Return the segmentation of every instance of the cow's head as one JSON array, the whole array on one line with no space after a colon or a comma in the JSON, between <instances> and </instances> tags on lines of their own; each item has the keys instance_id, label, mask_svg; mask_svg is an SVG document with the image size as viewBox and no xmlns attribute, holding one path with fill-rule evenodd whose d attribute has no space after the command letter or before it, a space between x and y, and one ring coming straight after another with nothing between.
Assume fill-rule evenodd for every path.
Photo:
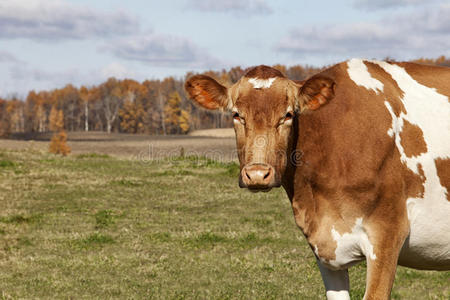
<instances>
[{"instance_id":1,"label":"cow's head","mask_svg":"<svg viewBox=\"0 0 450 300\"><path fill-rule=\"evenodd\" d=\"M235 84L230 87L225 87L210 77L202 75L193 76L185 83L185 88L191 98L200 105L208 109L226 109L232 111L241 171L239 181L240 186L255 191L266 191L280 186L288 163L292 163L291 159L294 155L293 134L298 113L316 110L332 98L334 94L334 83L331 79L320 77L314 77L302 83L293 81L285 77L278 70L265 66L259 66L250 70Z\"/></svg>"}]
</instances>

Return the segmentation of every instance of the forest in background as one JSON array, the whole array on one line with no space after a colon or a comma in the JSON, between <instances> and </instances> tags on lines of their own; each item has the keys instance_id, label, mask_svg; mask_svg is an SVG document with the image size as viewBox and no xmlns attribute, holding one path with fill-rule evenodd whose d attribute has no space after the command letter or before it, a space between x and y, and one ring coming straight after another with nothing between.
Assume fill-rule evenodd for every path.
<instances>
[{"instance_id":1,"label":"forest in background","mask_svg":"<svg viewBox=\"0 0 450 300\"><path fill-rule=\"evenodd\" d=\"M185 134L192 130L211 128L220 128L231 127L232 121L229 113L218 111L209 111L198 107L188 100L184 91L184 80L194 74L190 72L182 78L168 77L162 80L147 80L140 82L130 79L122 79L110 78L106 81L98 85L76 87L69 83L65 87L48 91L30 91L24 100L13 96L4 99L0 97L0 137L6 137L18 133L44 133L52 131L52 118L58 114L63 116L63 125L66 131L97 131L161 135L172 134ZM302 80L322 70L324 68L298 65L289 67L282 65L275 65L274 67L293 80ZM216 71L209 71L202 73L212 77L224 85L230 85L238 81L246 71L240 67L235 67L228 70ZM436 59L421 58L413 61L420 63L444 66L450 67L450 58L442 56Z\"/></svg>"}]
</instances>

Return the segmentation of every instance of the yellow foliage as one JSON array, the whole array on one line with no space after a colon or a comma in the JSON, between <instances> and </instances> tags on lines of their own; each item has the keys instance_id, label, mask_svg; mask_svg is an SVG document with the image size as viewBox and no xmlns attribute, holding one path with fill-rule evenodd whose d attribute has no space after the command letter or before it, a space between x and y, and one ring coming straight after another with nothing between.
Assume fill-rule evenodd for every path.
<instances>
[{"instance_id":1,"label":"yellow foliage","mask_svg":"<svg viewBox=\"0 0 450 300\"><path fill-rule=\"evenodd\" d=\"M127 132L132 133L142 132L144 127L143 121L146 113L144 108L142 104L135 101L126 100L123 106L124 107L119 110L119 114L121 118L121 122L120 124L123 129Z\"/></svg>"},{"instance_id":2,"label":"yellow foliage","mask_svg":"<svg viewBox=\"0 0 450 300\"><path fill-rule=\"evenodd\" d=\"M189 121L190 123L190 112L181 108L181 97L177 92L173 92L170 96L164 109L165 117L165 122L167 126L169 133L187 133L190 128Z\"/></svg>"},{"instance_id":3,"label":"yellow foliage","mask_svg":"<svg viewBox=\"0 0 450 300\"><path fill-rule=\"evenodd\" d=\"M65 131L61 130L53 135L49 146L49 152L52 153L56 154L60 154L64 156L68 155L71 151L70 147L67 144L67 135Z\"/></svg>"},{"instance_id":4,"label":"yellow foliage","mask_svg":"<svg viewBox=\"0 0 450 300\"><path fill-rule=\"evenodd\" d=\"M71 151L70 147L67 144L67 135L64 129L64 115L62 110L57 110L54 105L51 110L50 117L50 129L53 131L57 131L53 135L49 147L49 153L60 154L64 156L68 155Z\"/></svg>"},{"instance_id":5,"label":"yellow foliage","mask_svg":"<svg viewBox=\"0 0 450 300\"><path fill-rule=\"evenodd\" d=\"M62 110L57 110L55 106L52 106L52 107L49 118L49 123L50 121L49 127L51 131L59 131L63 129L64 127L64 115Z\"/></svg>"},{"instance_id":6,"label":"yellow foliage","mask_svg":"<svg viewBox=\"0 0 450 300\"><path fill-rule=\"evenodd\" d=\"M190 127L190 116L189 112L185 110L181 110L181 113L179 117L179 126L182 132L182 133L186 133L189 131Z\"/></svg>"}]
</instances>

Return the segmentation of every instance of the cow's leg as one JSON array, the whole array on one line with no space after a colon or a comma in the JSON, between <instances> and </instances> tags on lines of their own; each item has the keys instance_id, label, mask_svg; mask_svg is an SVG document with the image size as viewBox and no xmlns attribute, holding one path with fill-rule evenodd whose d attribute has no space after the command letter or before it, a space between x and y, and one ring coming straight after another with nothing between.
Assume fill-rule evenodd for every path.
<instances>
[{"instance_id":1,"label":"cow's leg","mask_svg":"<svg viewBox=\"0 0 450 300\"><path fill-rule=\"evenodd\" d=\"M364 298L365 300L374 299L381 300L386 299L390 299L390 295L395 276L398 257L398 251L391 251L393 252L376 258L376 259L367 258L367 267L366 290Z\"/></svg>"},{"instance_id":2,"label":"cow's leg","mask_svg":"<svg viewBox=\"0 0 450 300\"><path fill-rule=\"evenodd\" d=\"M374 299L381 300L390 298L391 291L395 277L399 253L408 233L408 230L404 223L398 222L392 226L396 231L386 229L382 231L379 227L377 231L372 231L373 251L371 255L366 254L367 265L366 290L364 298L365 300Z\"/></svg>"},{"instance_id":3,"label":"cow's leg","mask_svg":"<svg viewBox=\"0 0 450 300\"><path fill-rule=\"evenodd\" d=\"M326 296L328 300L350 300L349 291L349 278L347 269L343 270L334 271L329 269L325 266L318 260L317 261L325 287L326 291Z\"/></svg>"}]
</instances>

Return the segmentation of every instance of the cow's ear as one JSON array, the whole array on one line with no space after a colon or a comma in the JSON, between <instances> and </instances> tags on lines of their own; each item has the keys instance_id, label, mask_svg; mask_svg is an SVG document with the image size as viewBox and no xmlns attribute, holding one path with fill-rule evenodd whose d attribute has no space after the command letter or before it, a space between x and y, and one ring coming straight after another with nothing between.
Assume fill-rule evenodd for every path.
<instances>
[{"instance_id":1,"label":"cow's ear","mask_svg":"<svg viewBox=\"0 0 450 300\"><path fill-rule=\"evenodd\" d=\"M195 75L187 80L185 84L185 88L190 98L203 107L209 109L217 109L221 108L224 109L228 107L228 101L227 88L220 84L215 80L209 76L201 75Z\"/></svg>"},{"instance_id":2,"label":"cow's ear","mask_svg":"<svg viewBox=\"0 0 450 300\"><path fill-rule=\"evenodd\" d=\"M299 95L300 107L301 111L308 110L316 110L334 98L336 85L334 81L328 77L318 76L314 76L304 82L299 91Z\"/></svg>"}]
</instances>

